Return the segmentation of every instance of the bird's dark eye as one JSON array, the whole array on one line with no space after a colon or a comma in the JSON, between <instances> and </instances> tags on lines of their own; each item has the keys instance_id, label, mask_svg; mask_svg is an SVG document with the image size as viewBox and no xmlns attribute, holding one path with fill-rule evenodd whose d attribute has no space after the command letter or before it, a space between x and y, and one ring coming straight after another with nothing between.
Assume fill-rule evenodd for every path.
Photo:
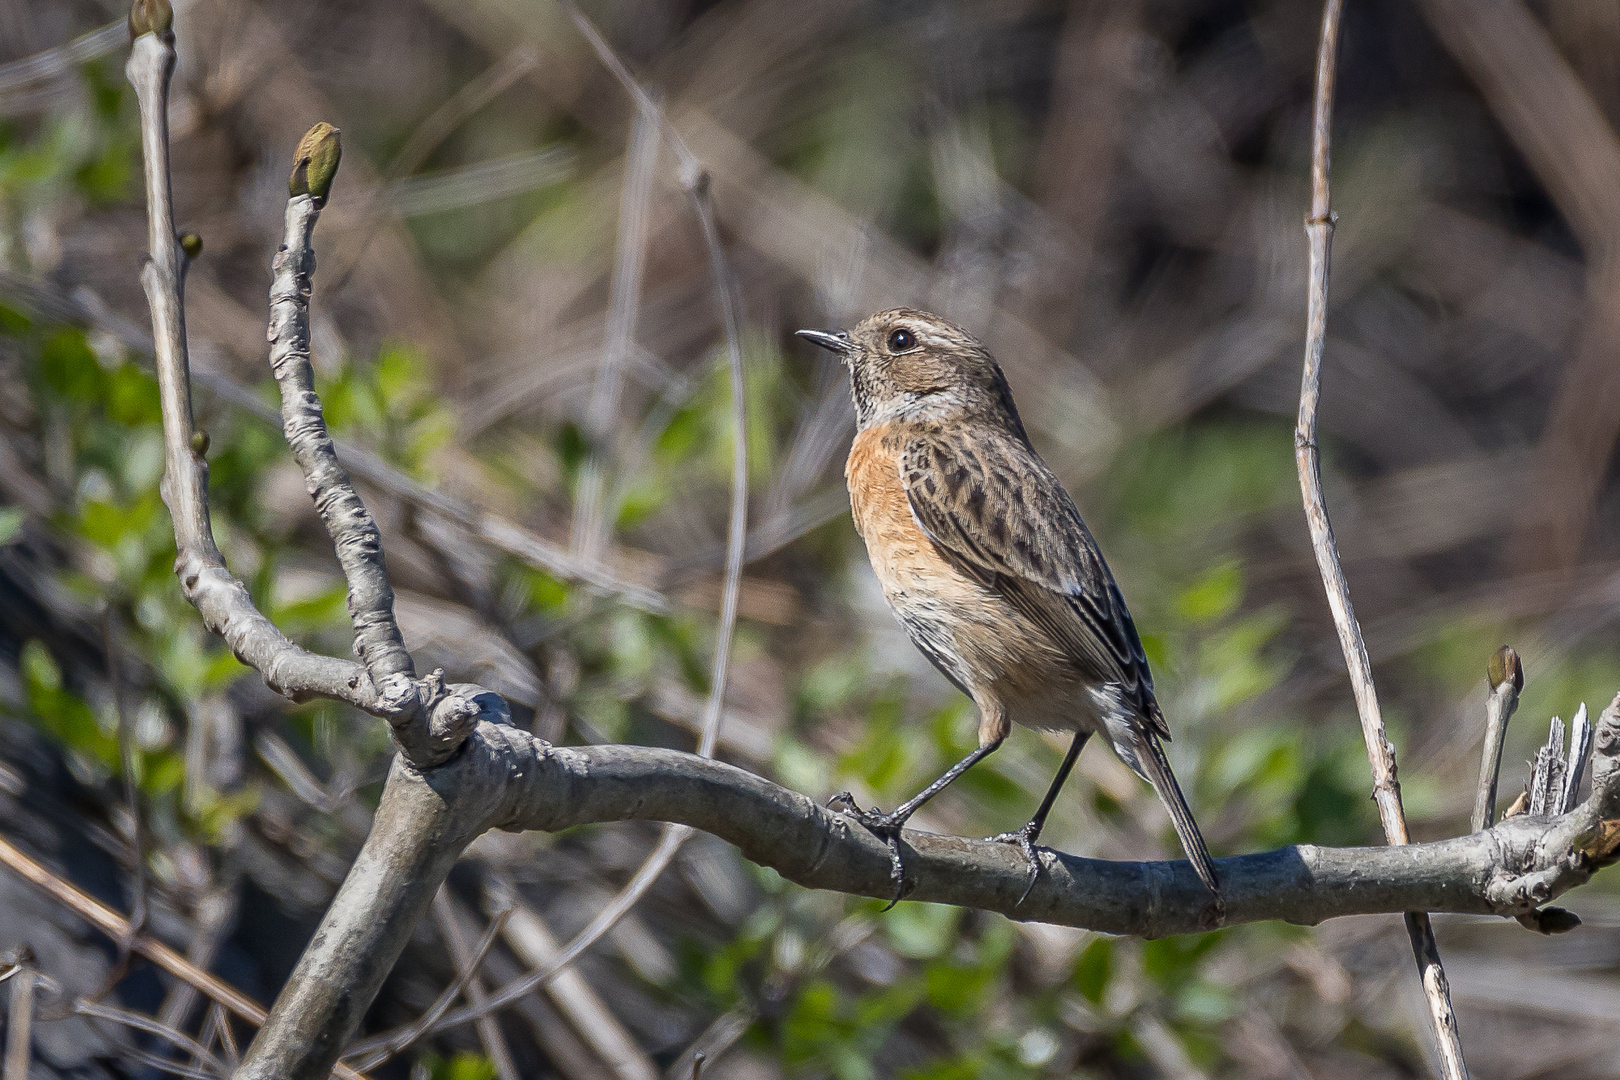
<instances>
[{"instance_id":1,"label":"bird's dark eye","mask_svg":"<svg viewBox=\"0 0 1620 1080\"><path fill-rule=\"evenodd\" d=\"M891 352L900 353L912 348L917 344L913 333L903 327L892 331L888 336L887 345Z\"/></svg>"}]
</instances>

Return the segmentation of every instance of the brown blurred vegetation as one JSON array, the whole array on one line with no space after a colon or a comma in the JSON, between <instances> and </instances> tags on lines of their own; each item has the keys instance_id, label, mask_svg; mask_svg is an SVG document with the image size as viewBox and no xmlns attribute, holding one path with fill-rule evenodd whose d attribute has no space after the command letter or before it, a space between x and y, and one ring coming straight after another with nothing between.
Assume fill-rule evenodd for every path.
<instances>
[{"instance_id":1,"label":"brown blurred vegetation","mask_svg":"<svg viewBox=\"0 0 1620 1080\"><path fill-rule=\"evenodd\" d=\"M847 516L840 467L852 420L840 370L789 336L903 302L939 310L981 335L1003 360L1032 436L1088 513L1142 628L1174 732L1172 757L1217 854L1293 842L1377 843L1355 715L1299 510L1290 449L1304 317L1306 166L1317 5L1290 0L899 1L653 0L586 7L708 169L746 317L754 530L721 755L817 796L846 788L891 806L972 742L971 710L909 646L882 604ZM608 566L674 601L651 615L503 556L419 507L366 487L383 529L407 640L421 661L496 688L547 738L692 745L720 589L729 435L718 309L680 176L563 11L545 0L180 2L173 130L179 222L207 245L187 280L194 363L249 388L265 384L265 295L290 148L320 118L344 129L345 159L317 244L315 358L333 427L421 479L567 546L594 543L573 521L585 461L602 454ZM1482 726L1485 658L1506 640L1524 656L1528 683L1502 786L1511 798L1548 714L1606 702L1619 682L1620 492L1611 473L1620 397L1620 5L1593 0L1364 0L1345 13L1334 165L1337 229L1322 414L1329 504L1396 743L1415 837L1465 830ZM133 856L105 658L117 650L141 759L153 930L265 1001L273 996L364 833L388 746L369 717L279 702L207 639L168 576L173 540L156 496L155 401L139 366L145 226L122 29L0 72L0 700L0 794L5 832L125 911ZM1429 1073L1430 1039L1398 919L1245 929L1164 943L1120 941L909 904L881 916L873 903L794 890L702 836L607 942L500 1022L522 1075L655 1076L704 1036L712 1076L1397 1077ZM1543 940L1508 922L1436 919L1471 1064L1480 1078L1620 1076L1610 1031L1620 1007L1620 911L1605 878L1570 898L1585 927ZM476 938L488 906L519 897L527 920L485 962L488 984L508 979L588 920L655 842L652 827L602 827L554 837L493 835L478 844L374 1008L369 1030L418 1015L453 975L448 928ZM204 393L226 557L289 632L315 642L346 641L337 567L276 431ZM1176 853L1152 791L1093 749L1045 837L1062 850L1122 858ZM921 827L984 835L1025 820L1062 751L1027 731L917 818ZM27 940L56 979L90 994L112 964L113 950L1 873L0 946ZM96 30L118 14L86 0L0 0L0 61L21 61ZM77 1076L126 1075L115 1036L73 1020L39 1027L40 1068ZM466 1026L418 1048L435 1076L487 1076L486 1045ZM116 992L131 1007L202 1022L151 970L137 969ZM634 342L605 353L615 310Z\"/></svg>"}]
</instances>

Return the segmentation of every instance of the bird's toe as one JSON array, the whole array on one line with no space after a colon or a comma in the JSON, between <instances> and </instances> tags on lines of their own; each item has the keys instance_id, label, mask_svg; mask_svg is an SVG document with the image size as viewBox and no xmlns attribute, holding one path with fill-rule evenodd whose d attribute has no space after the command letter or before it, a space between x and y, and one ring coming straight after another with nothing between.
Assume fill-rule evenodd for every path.
<instances>
[{"instance_id":1,"label":"bird's toe","mask_svg":"<svg viewBox=\"0 0 1620 1080\"><path fill-rule=\"evenodd\" d=\"M1016 844L1026 859L1026 885L1017 902L1020 906L1032 891L1039 877L1041 863L1035 841L1039 834L1038 824L1032 821L1017 831L1002 833L986 838L990 842Z\"/></svg>"}]
</instances>

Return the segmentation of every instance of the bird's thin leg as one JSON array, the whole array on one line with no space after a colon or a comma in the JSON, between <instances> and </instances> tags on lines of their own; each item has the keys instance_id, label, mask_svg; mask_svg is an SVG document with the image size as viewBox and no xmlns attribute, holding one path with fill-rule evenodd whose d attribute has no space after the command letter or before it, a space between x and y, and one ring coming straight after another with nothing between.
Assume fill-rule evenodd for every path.
<instances>
[{"instance_id":1,"label":"bird's thin leg","mask_svg":"<svg viewBox=\"0 0 1620 1080\"><path fill-rule=\"evenodd\" d=\"M889 907L893 907L902 898L904 886L904 872L899 843L901 831L906 821L918 810L975 764L997 749L1004 740L996 739L977 748L911 799L889 814L874 808L867 810L859 807L849 791L842 792L830 799L828 805L844 803L848 813L888 845L891 863L891 880L895 889Z\"/></svg>"},{"instance_id":2,"label":"bird's thin leg","mask_svg":"<svg viewBox=\"0 0 1620 1080\"><path fill-rule=\"evenodd\" d=\"M1035 844L1044 826L1045 821L1091 733L1087 731L1077 731L1054 779L1035 814L1026 825L1016 832L1005 833L989 838L994 841L1018 844L1026 858L1028 877L1026 887L1018 902L1020 905L1026 899L1038 878L1040 865L1035 849Z\"/></svg>"}]
</instances>

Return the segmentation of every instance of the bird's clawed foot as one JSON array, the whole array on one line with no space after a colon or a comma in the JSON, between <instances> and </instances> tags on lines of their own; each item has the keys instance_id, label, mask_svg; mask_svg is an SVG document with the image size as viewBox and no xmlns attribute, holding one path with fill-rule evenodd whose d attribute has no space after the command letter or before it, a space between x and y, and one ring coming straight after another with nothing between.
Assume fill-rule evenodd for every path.
<instances>
[{"instance_id":1,"label":"bird's clawed foot","mask_svg":"<svg viewBox=\"0 0 1620 1080\"><path fill-rule=\"evenodd\" d=\"M1038 879L1041 867L1035 843L1041 831L1043 822L1037 819L1029 822L1017 831L998 834L986 839L992 842L1016 844L1025 856L1027 867L1026 886L1015 906L1021 905L1030 894Z\"/></svg>"},{"instance_id":2,"label":"bird's clawed foot","mask_svg":"<svg viewBox=\"0 0 1620 1080\"><path fill-rule=\"evenodd\" d=\"M892 896L884 911L894 907L904 895L904 869L900 848L900 835L909 813L883 813L879 808L863 809L857 804L850 792L844 791L829 799L827 805L831 807L842 803L844 812L886 843L890 858L890 876L893 889Z\"/></svg>"}]
</instances>

